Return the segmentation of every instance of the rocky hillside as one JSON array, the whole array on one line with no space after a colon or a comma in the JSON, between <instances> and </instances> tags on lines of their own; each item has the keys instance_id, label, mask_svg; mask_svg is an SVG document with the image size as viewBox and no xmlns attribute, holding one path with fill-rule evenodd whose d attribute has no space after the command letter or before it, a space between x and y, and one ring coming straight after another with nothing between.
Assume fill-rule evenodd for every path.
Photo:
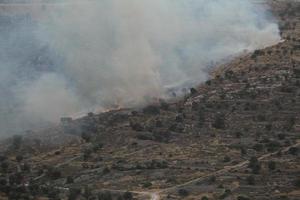
<instances>
[{"instance_id":1,"label":"rocky hillside","mask_svg":"<svg viewBox=\"0 0 300 200\"><path fill-rule=\"evenodd\" d=\"M91 113L80 119L62 118L61 125L46 130L31 132L24 136L17 136L2 142L0 161L0 199L56 199L111 200L150 199L154 200L173 199L199 200L216 199L253 200L286 199L295 200L300 198L300 34L300 2L273 1L272 8L279 21L283 40L280 44L245 55L217 68L210 79L198 87L190 89L190 93L184 97L171 102L159 100L155 104L139 109L122 109L100 114Z\"/></svg>"}]
</instances>

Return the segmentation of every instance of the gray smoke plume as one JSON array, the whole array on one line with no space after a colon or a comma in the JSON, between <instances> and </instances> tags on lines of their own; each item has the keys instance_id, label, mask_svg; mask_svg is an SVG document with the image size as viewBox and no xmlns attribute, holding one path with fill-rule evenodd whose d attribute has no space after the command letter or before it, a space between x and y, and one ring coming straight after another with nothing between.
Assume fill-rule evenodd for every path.
<instances>
[{"instance_id":1,"label":"gray smoke plume","mask_svg":"<svg viewBox=\"0 0 300 200\"><path fill-rule=\"evenodd\" d=\"M148 97L164 97L167 89L189 83L199 83L207 79L207 74L204 72L211 62L219 62L230 57L236 56L245 51L250 51L272 45L280 41L278 27L265 7L253 3L249 0L183 0L127 0L71 1L63 0L56 4L34 5L34 15L9 16L5 15L0 16L0 71L0 120L1 132L20 130L47 122L57 122L61 116L75 115L75 113L106 109L118 105L130 107L145 104Z\"/></svg>"}]
</instances>

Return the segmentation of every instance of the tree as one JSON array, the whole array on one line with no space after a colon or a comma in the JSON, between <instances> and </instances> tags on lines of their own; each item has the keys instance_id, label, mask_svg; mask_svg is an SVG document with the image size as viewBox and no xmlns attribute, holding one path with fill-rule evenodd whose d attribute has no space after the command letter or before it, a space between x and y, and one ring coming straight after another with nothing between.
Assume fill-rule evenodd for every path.
<instances>
[{"instance_id":1,"label":"tree","mask_svg":"<svg viewBox=\"0 0 300 200\"><path fill-rule=\"evenodd\" d=\"M212 125L214 128L219 129L225 129L225 118L224 114L217 114L215 118L215 120L213 124Z\"/></svg>"}]
</instances>

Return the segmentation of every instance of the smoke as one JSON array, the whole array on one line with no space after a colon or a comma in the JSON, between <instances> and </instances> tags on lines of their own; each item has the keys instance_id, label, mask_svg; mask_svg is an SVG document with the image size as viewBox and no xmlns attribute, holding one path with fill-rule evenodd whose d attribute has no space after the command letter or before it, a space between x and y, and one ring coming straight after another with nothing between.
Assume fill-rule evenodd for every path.
<instances>
[{"instance_id":1,"label":"smoke","mask_svg":"<svg viewBox=\"0 0 300 200\"><path fill-rule=\"evenodd\" d=\"M250 51L272 45L280 41L278 26L264 7L256 5L249 0L184 0L119 0L79 1L75 3L65 0L59 2L61 3L44 5L34 19L27 15L9 25L1 21L0 38L1 50L0 59L0 96L0 120L1 132L9 131L16 127L29 128L38 123L57 121L61 116L67 116L79 112L105 109L116 105L127 106L135 106L144 104L149 97L164 97L168 88L179 87L184 84L195 84L206 80L207 76L205 71L212 61L219 62L230 57L238 55L246 50Z\"/></svg>"}]
</instances>

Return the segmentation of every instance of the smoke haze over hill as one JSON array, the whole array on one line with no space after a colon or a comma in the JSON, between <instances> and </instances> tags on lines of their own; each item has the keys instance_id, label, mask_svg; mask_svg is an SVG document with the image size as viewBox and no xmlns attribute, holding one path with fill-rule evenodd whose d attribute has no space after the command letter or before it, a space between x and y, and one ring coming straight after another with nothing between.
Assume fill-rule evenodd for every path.
<instances>
[{"instance_id":1,"label":"smoke haze over hill","mask_svg":"<svg viewBox=\"0 0 300 200\"><path fill-rule=\"evenodd\" d=\"M280 41L279 31L277 25L265 8L256 5L247 0L208 0L103 0L82 4L62 5L43 10L41 20L33 19L28 15L14 16L0 16L0 71L0 124L1 128L0 133L6 133L23 130L47 122L56 122L61 117L84 111L89 111L108 108L115 105L130 106L143 105L148 97L164 97L166 88L178 86L184 83L192 83L205 81L207 77L205 70L211 61L218 62L231 56L237 55L245 50L250 51L272 45Z\"/></svg>"}]
</instances>

